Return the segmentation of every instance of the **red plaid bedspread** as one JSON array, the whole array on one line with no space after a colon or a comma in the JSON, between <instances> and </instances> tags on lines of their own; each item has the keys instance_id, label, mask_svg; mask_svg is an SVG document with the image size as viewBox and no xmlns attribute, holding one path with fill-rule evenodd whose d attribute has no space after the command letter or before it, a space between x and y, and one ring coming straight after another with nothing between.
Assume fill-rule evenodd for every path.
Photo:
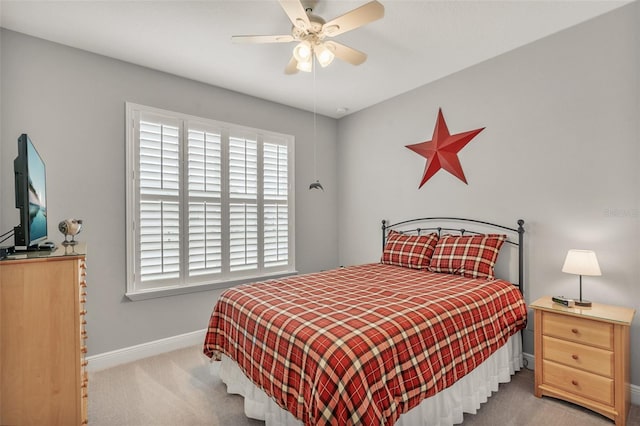
<instances>
[{"instance_id":1,"label":"red plaid bedspread","mask_svg":"<svg viewBox=\"0 0 640 426\"><path fill-rule=\"evenodd\" d=\"M519 290L507 281L473 279L381 264L369 264L235 287L222 294L213 311L204 345L204 354L215 359L222 353L233 359L251 380L284 408L308 425L393 425L400 415L417 405L424 399L448 387L478 366L515 333L526 325L526 307Z\"/></svg>"}]
</instances>

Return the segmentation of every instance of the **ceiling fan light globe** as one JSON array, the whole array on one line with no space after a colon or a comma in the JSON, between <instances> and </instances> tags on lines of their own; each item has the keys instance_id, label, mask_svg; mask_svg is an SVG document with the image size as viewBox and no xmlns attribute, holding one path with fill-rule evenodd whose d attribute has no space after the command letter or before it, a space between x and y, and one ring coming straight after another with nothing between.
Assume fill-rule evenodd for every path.
<instances>
[{"instance_id":1,"label":"ceiling fan light globe","mask_svg":"<svg viewBox=\"0 0 640 426\"><path fill-rule=\"evenodd\" d=\"M312 63L311 59L309 59L305 61L298 61L296 68L300 71L307 72L311 72L312 70Z\"/></svg>"},{"instance_id":2,"label":"ceiling fan light globe","mask_svg":"<svg viewBox=\"0 0 640 426\"><path fill-rule=\"evenodd\" d=\"M321 44L316 50L316 57L318 61L323 68L327 66L333 62L335 55L328 48Z\"/></svg>"},{"instance_id":3,"label":"ceiling fan light globe","mask_svg":"<svg viewBox=\"0 0 640 426\"><path fill-rule=\"evenodd\" d=\"M294 56L299 63L304 62L308 62L312 58L313 52L311 45L306 41L301 42L294 48L293 53Z\"/></svg>"}]
</instances>

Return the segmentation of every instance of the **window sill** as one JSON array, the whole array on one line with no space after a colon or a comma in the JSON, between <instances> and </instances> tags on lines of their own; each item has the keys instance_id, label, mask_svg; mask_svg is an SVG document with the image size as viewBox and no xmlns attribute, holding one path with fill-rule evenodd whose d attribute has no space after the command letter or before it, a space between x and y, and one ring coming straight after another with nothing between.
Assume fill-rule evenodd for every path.
<instances>
[{"instance_id":1,"label":"window sill","mask_svg":"<svg viewBox=\"0 0 640 426\"><path fill-rule=\"evenodd\" d=\"M230 288L242 284L256 282L286 277L296 275L298 271L289 271L256 277L206 284L201 284L186 286L181 286L159 287L131 292L126 292L125 295L130 301L137 301L178 295L204 291Z\"/></svg>"}]
</instances>

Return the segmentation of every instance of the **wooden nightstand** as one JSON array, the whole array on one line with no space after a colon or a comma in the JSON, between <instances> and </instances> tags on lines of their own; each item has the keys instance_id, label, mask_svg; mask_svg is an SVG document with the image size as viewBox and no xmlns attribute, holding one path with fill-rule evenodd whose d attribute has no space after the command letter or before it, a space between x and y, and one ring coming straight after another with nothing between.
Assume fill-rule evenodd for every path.
<instances>
[{"instance_id":1,"label":"wooden nightstand","mask_svg":"<svg viewBox=\"0 0 640 426\"><path fill-rule=\"evenodd\" d=\"M630 346L629 339L630 327L635 311L634 309L594 303L590 308L568 308L552 302L551 297L547 296L539 299L529 306L535 311L535 394L538 398L545 395L569 401L590 409L614 420L617 426L624 426L629 412L630 400L629 373L630 369Z\"/></svg>"}]
</instances>

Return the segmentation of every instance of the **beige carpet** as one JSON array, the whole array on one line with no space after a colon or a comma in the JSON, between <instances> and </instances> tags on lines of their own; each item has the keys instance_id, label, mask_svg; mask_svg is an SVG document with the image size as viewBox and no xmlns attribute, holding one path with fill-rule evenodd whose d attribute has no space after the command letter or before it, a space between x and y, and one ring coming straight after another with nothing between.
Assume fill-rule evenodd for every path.
<instances>
[{"instance_id":1,"label":"beige carpet","mask_svg":"<svg viewBox=\"0 0 640 426\"><path fill-rule=\"evenodd\" d=\"M200 347L191 347L90 374L89 383L89 424L93 426L226 426L263 425L263 422L248 419L243 415L243 397L226 394L226 387L218 378L210 375L208 358L201 354ZM604 417L571 404L549 398L536 398L533 394L533 373L527 369L515 374L510 383L501 385L499 392L494 394L475 416L465 414L464 425L492 426L501 425L587 426L609 426L614 424ZM640 407L632 406L628 426L640 426Z\"/></svg>"}]
</instances>

